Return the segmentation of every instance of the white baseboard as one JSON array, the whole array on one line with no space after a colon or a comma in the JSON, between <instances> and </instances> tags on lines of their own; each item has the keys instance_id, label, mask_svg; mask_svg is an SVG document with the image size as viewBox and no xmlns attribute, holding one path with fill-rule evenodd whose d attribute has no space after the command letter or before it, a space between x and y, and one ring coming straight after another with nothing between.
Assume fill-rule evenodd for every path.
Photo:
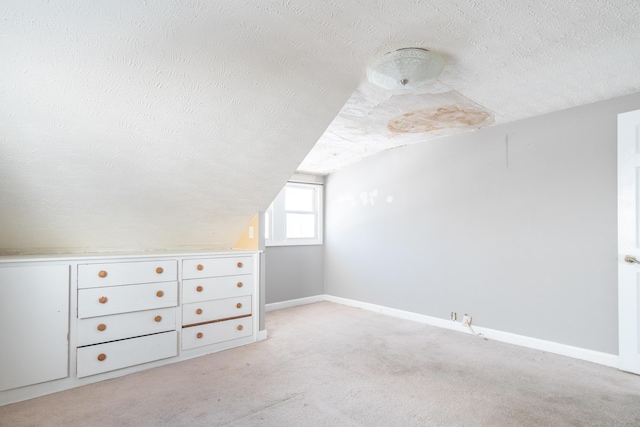
<instances>
[{"instance_id":1,"label":"white baseboard","mask_svg":"<svg viewBox=\"0 0 640 427\"><path fill-rule=\"evenodd\" d=\"M291 300L274 303L268 304L265 305L265 310L266 312L298 306L303 305L324 301L326 301L325 294L309 297Z\"/></svg>"},{"instance_id":2,"label":"white baseboard","mask_svg":"<svg viewBox=\"0 0 640 427\"><path fill-rule=\"evenodd\" d=\"M258 331L256 339L258 342L266 340L268 337L267 330L261 330L259 331Z\"/></svg>"},{"instance_id":3,"label":"white baseboard","mask_svg":"<svg viewBox=\"0 0 640 427\"><path fill-rule=\"evenodd\" d=\"M615 355L577 347L540 339L473 325L473 330L489 339L556 354L587 361L611 367L618 368L619 358ZM270 311L293 307L317 302L326 301L358 308L387 315L464 333L472 333L462 323L392 308L329 295L319 295L311 297L303 298L275 303L265 305L265 311Z\"/></svg>"},{"instance_id":4,"label":"white baseboard","mask_svg":"<svg viewBox=\"0 0 640 427\"><path fill-rule=\"evenodd\" d=\"M503 342L587 361L611 367L618 368L618 356L611 354L595 351L530 337L515 334L477 326L473 326L474 331L489 339ZM455 322L448 320L372 304L324 294L324 300L388 315L404 319L461 332L470 333L472 332L460 322Z\"/></svg>"}]
</instances>

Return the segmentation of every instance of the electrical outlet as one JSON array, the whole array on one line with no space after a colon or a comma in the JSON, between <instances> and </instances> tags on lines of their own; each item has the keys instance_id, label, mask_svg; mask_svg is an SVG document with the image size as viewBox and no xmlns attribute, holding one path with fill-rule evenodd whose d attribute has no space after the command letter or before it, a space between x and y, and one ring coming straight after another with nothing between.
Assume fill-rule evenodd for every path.
<instances>
[{"instance_id":1,"label":"electrical outlet","mask_svg":"<svg viewBox=\"0 0 640 427\"><path fill-rule=\"evenodd\" d=\"M463 325L469 327L471 326L472 321L472 317L466 314L465 314L463 318Z\"/></svg>"},{"instance_id":2,"label":"electrical outlet","mask_svg":"<svg viewBox=\"0 0 640 427\"><path fill-rule=\"evenodd\" d=\"M451 312L451 319L452 321L456 321L457 319L457 313L455 312Z\"/></svg>"}]
</instances>

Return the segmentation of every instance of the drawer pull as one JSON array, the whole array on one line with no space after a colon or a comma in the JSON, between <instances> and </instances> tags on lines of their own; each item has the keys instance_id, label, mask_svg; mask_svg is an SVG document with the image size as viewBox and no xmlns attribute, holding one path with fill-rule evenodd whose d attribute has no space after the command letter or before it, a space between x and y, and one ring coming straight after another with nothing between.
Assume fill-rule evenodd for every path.
<instances>
[{"instance_id":1,"label":"drawer pull","mask_svg":"<svg viewBox=\"0 0 640 427\"><path fill-rule=\"evenodd\" d=\"M103 304L107 303L108 299L106 296L102 296L98 299L99 303Z\"/></svg>"},{"instance_id":2,"label":"drawer pull","mask_svg":"<svg viewBox=\"0 0 640 427\"><path fill-rule=\"evenodd\" d=\"M196 310L196 314L200 315L201 313L202 315L202 309L199 308Z\"/></svg>"},{"instance_id":3,"label":"drawer pull","mask_svg":"<svg viewBox=\"0 0 640 427\"><path fill-rule=\"evenodd\" d=\"M106 325L101 323L97 327L98 331L102 331L106 330Z\"/></svg>"},{"instance_id":4,"label":"drawer pull","mask_svg":"<svg viewBox=\"0 0 640 427\"><path fill-rule=\"evenodd\" d=\"M203 291L203 287L201 286L197 286L196 289L197 292L201 292Z\"/></svg>"},{"instance_id":5,"label":"drawer pull","mask_svg":"<svg viewBox=\"0 0 640 427\"><path fill-rule=\"evenodd\" d=\"M162 267L157 267L156 269L156 273L158 274L162 274L164 270L163 269Z\"/></svg>"},{"instance_id":6,"label":"drawer pull","mask_svg":"<svg viewBox=\"0 0 640 427\"><path fill-rule=\"evenodd\" d=\"M240 288L244 285L243 284L242 282L238 282L237 285L238 288Z\"/></svg>"},{"instance_id":7,"label":"drawer pull","mask_svg":"<svg viewBox=\"0 0 640 427\"><path fill-rule=\"evenodd\" d=\"M243 268L243 264L242 262L238 262L237 265L238 268Z\"/></svg>"},{"instance_id":8,"label":"drawer pull","mask_svg":"<svg viewBox=\"0 0 640 427\"><path fill-rule=\"evenodd\" d=\"M106 354L102 353L100 354L99 354L97 358L99 361L103 361L106 360L107 357Z\"/></svg>"},{"instance_id":9,"label":"drawer pull","mask_svg":"<svg viewBox=\"0 0 640 427\"><path fill-rule=\"evenodd\" d=\"M155 315L154 321L157 322L161 322L162 320L162 316L158 315L156 317Z\"/></svg>"},{"instance_id":10,"label":"drawer pull","mask_svg":"<svg viewBox=\"0 0 640 427\"><path fill-rule=\"evenodd\" d=\"M237 328L238 331L242 331L243 329L243 325L238 325Z\"/></svg>"},{"instance_id":11,"label":"drawer pull","mask_svg":"<svg viewBox=\"0 0 640 427\"><path fill-rule=\"evenodd\" d=\"M98 274L98 275L100 278L104 278L107 277L107 272L103 270L101 270Z\"/></svg>"},{"instance_id":12,"label":"drawer pull","mask_svg":"<svg viewBox=\"0 0 640 427\"><path fill-rule=\"evenodd\" d=\"M162 290L158 290L160 291L157 291L156 296L158 297L162 297L164 296L164 292Z\"/></svg>"},{"instance_id":13,"label":"drawer pull","mask_svg":"<svg viewBox=\"0 0 640 427\"><path fill-rule=\"evenodd\" d=\"M199 334L198 332L196 336L199 340L200 339L203 337L203 333L199 332Z\"/></svg>"},{"instance_id":14,"label":"drawer pull","mask_svg":"<svg viewBox=\"0 0 640 427\"><path fill-rule=\"evenodd\" d=\"M237 303L236 306L239 310L242 306L242 304L241 303Z\"/></svg>"},{"instance_id":15,"label":"drawer pull","mask_svg":"<svg viewBox=\"0 0 640 427\"><path fill-rule=\"evenodd\" d=\"M200 271L204 268L202 264L198 264L196 268L198 268L196 269Z\"/></svg>"}]
</instances>

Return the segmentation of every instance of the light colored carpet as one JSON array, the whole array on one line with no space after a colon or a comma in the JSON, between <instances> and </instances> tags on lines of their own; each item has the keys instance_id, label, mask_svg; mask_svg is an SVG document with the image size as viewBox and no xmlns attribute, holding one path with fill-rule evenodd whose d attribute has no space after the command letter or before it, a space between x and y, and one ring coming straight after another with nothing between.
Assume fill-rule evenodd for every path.
<instances>
[{"instance_id":1,"label":"light colored carpet","mask_svg":"<svg viewBox=\"0 0 640 427\"><path fill-rule=\"evenodd\" d=\"M591 363L510 345L327 302L315 304L267 313L268 340L247 346L6 406L0 407L0 426L432 426L640 426L640 377Z\"/></svg>"}]
</instances>

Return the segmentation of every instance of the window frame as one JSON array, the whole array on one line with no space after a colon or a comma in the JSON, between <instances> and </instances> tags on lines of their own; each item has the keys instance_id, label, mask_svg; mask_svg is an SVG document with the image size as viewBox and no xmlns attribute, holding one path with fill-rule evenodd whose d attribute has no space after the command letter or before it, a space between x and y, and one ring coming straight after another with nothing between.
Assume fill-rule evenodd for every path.
<instances>
[{"instance_id":1,"label":"window frame","mask_svg":"<svg viewBox=\"0 0 640 427\"><path fill-rule=\"evenodd\" d=\"M323 203L323 185L315 183L308 183L288 181L265 212L265 246L290 246L319 245L323 245L323 216L324 212ZM313 213L315 216L315 223L314 227L316 236L313 238L286 238L286 219L287 213L297 214L301 213L306 214ZM286 198L286 190L291 187L313 189L313 211L297 211L293 210L289 211L285 210Z\"/></svg>"}]
</instances>

